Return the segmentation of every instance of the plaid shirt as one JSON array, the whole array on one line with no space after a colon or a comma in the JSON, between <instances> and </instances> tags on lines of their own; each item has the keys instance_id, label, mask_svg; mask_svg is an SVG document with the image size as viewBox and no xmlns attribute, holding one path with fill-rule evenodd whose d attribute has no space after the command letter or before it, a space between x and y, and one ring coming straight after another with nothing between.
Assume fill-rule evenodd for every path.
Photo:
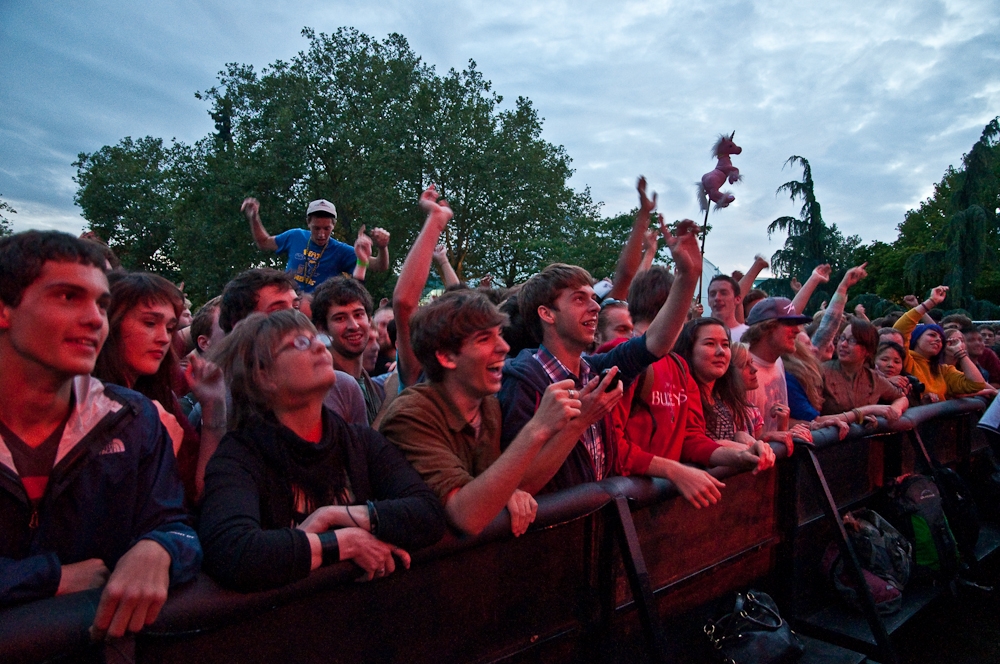
<instances>
[{"instance_id":1,"label":"plaid shirt","mask_svg":"<svg viewBox=\"0 0 1000 664\"><path fill-rule=\"evenodd\" d=\"M595 375L586 360L581 357L581 376L577 378L549 351L542 344L533 356L541 365L550 379L553 383L568 379L573 379L577 390L581 390ZM584 433L581 440L590 455L594 469L596 481L603 479L605 454L602 436L598 423L593 423Z\"/></svg>"}]
</instances>

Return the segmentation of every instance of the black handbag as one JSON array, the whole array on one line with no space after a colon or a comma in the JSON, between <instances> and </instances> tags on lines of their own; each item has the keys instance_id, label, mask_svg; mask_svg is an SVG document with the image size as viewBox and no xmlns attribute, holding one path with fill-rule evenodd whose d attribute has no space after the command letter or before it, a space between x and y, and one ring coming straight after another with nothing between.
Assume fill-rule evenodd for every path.
<instances>
[{"instance_id":1,"label":"black handbag","mask_svg":"<svg viewBox=\"0 0 1000 664\"><path fill-rule=\"evenodd\" d=\"M727 664L783 664L797 661L805 650L802 642L780 615L774 602L770 596L760 591L749 590L745 593L738 593L733 611L719 619L706 623L704 630L719 660Z\"/></svg>"}]
</instances>

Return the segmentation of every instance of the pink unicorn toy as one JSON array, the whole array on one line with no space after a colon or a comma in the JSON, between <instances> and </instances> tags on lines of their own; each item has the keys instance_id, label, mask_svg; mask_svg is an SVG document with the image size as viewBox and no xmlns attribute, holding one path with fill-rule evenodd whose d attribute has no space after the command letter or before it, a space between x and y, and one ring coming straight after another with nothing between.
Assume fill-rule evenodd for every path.
<instances>
[{"instance_id":1,"label":"pink unicorn toy","mask_svg":"<svg viewBox=\"0 0 1000 664\"><path fill-rule=\"evenodd\" d=\"M724 134L720 135L712 150L712 154L718 159L715 169L704 175L698 187L699 202L702 210L707 211L709 206L709 199L715 203L716 209L725 208L735 200L735 196L727 191L720 191L720 187L728 180L729 184L734 184L742 179L738 169L732 165L730 154L741 154L742 149L733 142L735 131L728 136Z\"/></svg>"}]
</instances>

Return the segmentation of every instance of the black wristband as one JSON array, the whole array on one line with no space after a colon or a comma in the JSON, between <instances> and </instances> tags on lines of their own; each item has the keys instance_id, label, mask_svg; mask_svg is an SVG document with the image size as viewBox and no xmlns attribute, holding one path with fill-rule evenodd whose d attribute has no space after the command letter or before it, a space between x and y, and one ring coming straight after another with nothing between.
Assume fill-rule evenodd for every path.
<instances>
[{"instance_id":1,"label":"black wristband","mask_svg":"<svg viewBox=\"0 0 1000 664\"><path fill-rule=\"evenodd\" d=\"M377 511L374 504L370 499L367 503L370 528L370 531L373 536L378 537L379 521Z\"/></svg>"},{"instance_id":2,"label":"black wristband","mask_svg":"<svg viewBox=\"0 0 1000 664\"><path fill-rule=\"evenodd\" d=\"M328 531L318 534L321 545L322 558L321 565L326 566L339 561L340 560L338 539L335 531Z\"/></svg>"}]
</instances>

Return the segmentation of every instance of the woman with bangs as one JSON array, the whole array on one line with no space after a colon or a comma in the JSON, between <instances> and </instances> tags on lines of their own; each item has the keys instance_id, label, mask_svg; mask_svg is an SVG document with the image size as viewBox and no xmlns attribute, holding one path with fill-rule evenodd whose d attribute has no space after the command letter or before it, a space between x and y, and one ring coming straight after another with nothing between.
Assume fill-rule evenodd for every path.
<instances>
[{"instance_id":1,"label":"woman with bangs","mask_svg":"<svg viewBox=\"0 0 1000 664\"><path fill-rule=\"evenodd\" d=\"M864 424L866 418L882 417L891 422L897 421L909 406L905 393L873 367L878 346L879 336L877 328L867 321L852 316L837 340L835 358L823 363L822 414L829 416L835 416L847 423Z\"/></svg>"},{"instance_id":2,"label":"woman with bangs","mask_svg":"<svg viewBox=\"0 0 1000 664\"><path fill-rule=\"evenodd\" d=\"M103 381L120 385L137 391L153 401L171 438L188 506L196 505L202 493L205 468L226 430L225 387L221 371L209 362L195 356L180 367L172 347L172 338L185 305L184 298L179 289L163 277L147 273L109 273L111 300L107 313L109 321L109 336L97 360L93 375ZM181 371L203 410L201 432L196 431L188 421L173 390L174 381Z\"/></svg>"},{"instance_id":3,"label":"woman with bangs","mask_svg":"<svg viewBox=\"0 0 1000 664\"><path fill-rule=\"evenodd\" d=\"M435 543L445 532L441 503L397 449L380 434L366 426L350 425L322 404L336 380L332 358L309 319L294 309L269 315L253 314L242 321L212 353L225 374L233 397L232 431L226 435L208 466L199 532L205 553L205 570L224 585L242 590L273 588L304 578L322 565L349 560L356 564L368 580L392 574L398 564L409 567L408 551Z\"/></svg>"},{"instance_id":4,"label":"woman with bangs","mask_svg":"<svg viewBox=\"0 0 1000 664\"><path fill-rule=\"evenodd\" d=\"M901 333L908 351L904 360L903 370L915 376L925 387L925 400L932 402L969 394L973 394L985 389L987 385L975 364L967 354L956 360L960 363L954 366L943 363L944 347L944 331L939 325L918 324L922 316L946 300L948 287L939 285L932 290L929 298L901 316L893 327Z\"/></svg>"}]
</instances>

